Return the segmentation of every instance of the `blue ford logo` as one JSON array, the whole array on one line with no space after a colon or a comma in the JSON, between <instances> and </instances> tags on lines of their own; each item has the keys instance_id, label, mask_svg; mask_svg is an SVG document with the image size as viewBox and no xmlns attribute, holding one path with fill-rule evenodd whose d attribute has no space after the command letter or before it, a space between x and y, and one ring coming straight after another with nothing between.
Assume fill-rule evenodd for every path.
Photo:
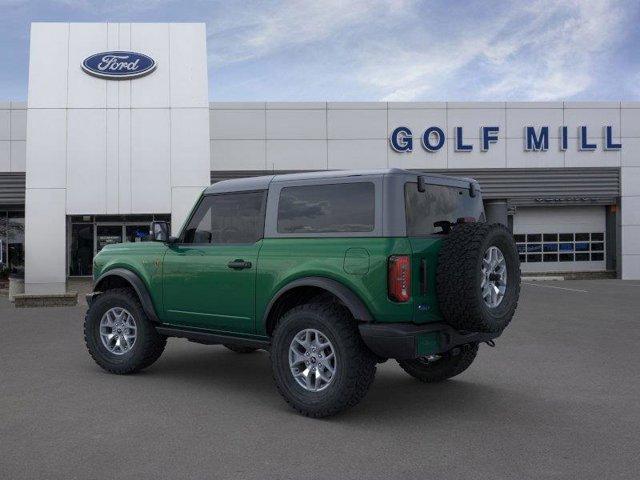
<instances>
[{"instance_id":1,"label":"blue ford logo","mask_svg":"<svg viewBox=\"0 0 640 480\"><path fill-rule=\"evenodd\" d=\"M146 55L134 52L120 51L112 51L94 54L88 57L82 62L82 68L86 73L100 78L111 79L130 79L140 77L150 73L156 68L156 63L153 59Z\"/></svg>"}]
</instances>

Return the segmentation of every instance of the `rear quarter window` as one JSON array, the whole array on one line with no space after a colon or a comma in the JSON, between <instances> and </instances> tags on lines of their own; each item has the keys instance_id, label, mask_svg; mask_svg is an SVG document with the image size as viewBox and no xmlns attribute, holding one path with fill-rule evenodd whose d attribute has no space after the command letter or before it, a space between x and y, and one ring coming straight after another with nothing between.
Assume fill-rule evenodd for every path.
<instances>
[{"instance_id":1,"label":"rear quarter window","mask_svg":"<svg viewBox=\"0 0 640 480\"><path fill-rule=\"evenodd\" d=\"M482 220L483 208L481 196L470 197L468 189L437 185L426 185L426 192L418 192L417 183L407 182L405 186L405 207L407 236L422 236L440 232L440 228L434 227L434 223L441 221L455 222L459 217L473 217L477 220Z\"/></svg>"},{"instance_id":2,"label":"rear quarter window","mask_svg":"<svg viewBox=\"0 0 640 480\"><path fill-rule=\"evenodd\" d=\"M375 188L373 183L369 182L348 183L284 187L281 191L278 205L277 228L278 233L333 233L356 232L370 232L374 230L375 218Z\"/></svg>"}]
</instances>

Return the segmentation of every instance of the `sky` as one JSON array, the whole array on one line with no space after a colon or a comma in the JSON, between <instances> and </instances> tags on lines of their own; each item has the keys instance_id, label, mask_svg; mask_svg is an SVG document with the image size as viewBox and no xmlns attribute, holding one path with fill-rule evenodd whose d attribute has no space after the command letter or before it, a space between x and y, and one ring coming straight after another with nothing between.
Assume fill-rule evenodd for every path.
<instances>
[{"instance_id":1,"label":"sky","mask_svg":"<svg viewBox=\"0 0 640 480\"><path fill-rule=\"evenodd\" d=\"M467 101L640 100L640 1L636 0L423 1L401 0L232 1L114 0L60 0L44 1L0 0L0 100L23 100L27 99L29 28L30 21L125 22L206 22L207 28L209 91L210 101Z\"/></svg>"}]
</instances>

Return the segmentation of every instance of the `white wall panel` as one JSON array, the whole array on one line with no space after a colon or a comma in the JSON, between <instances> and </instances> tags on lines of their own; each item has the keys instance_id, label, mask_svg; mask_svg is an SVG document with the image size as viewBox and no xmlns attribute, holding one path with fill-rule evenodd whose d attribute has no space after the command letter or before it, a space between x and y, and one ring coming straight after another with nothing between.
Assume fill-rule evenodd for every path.
<instances>
[{"instance_id":1,"label":"white wall panel","mask_svg":"<svg viewBox=\"0 0 640 480\"><path fill-rule=\"evenodd\" d=\"M559 140L556 138L550 138L549 143L549 150L540 152L524 150L524 141L521 136L520 138L507 138L506 142L507 146L506 158L507 162L507 168L559 168L564 166L564 152L559 150Z\"/></svg>"},{"instance_id":2,"label":"white wall panel","mask_svg":"<svg viewBox=\"0 0 640 480\"><path fill-rule=\"evenodd\" d=\"M15 140L22 141L26 140L26 123L27 111L24 109L17 110L12 108L11 113L11 140Z\"/></svg>"},{"instance_id":3,"label":"white wall panel","mask_svg":"<svg viewBox=\"0 0 640 480\"><path fill-rule=\"evenodd\" d=\"M127 109L120 109L118 112L118 208L120 214L127 214L132 212L131 157L131 110Z\"/></svg>"},{"instance_id":4,"label":"white wall panel","mask_svg":"<svg viewBox=\"0 0 640 480\"><path fill-rule=\"evenodd\" d=\"M621 228L621 240L623 248L623 254L628 255L640 255L640 225L623 225Z\"/></svg>"},{"instance_id":5,"label":"white wall panel","mask_svg":"<svg viewBox=\"0 0 640 480\"><path fill-rule=\"evenodd\" d=\"M540 126L549 126L549 138L558 138L560 133L560 128L563 124L563 112L562 108L547 109L535 108L507 108L506 113L506 130L505 134L507 138L517 139L523 138L525 126L535 126L538 133Z\"/></svg>"},{"instance_id":6,"label":"white wall panel","mask_svg":"<svg viewBox=\"0 0 640 480\"><path fill-rule=\"evenodd\" d=\"M383 168L387 168L387 156L386 147L387 141L383 139L372 140L329 140L328 145L328 169L354 169Z\"/></svg>"},{"instance_id":7,"label":"white wall panel","mask_svg":"<svg viewBox=\"0 0 640 480\"><path fill-rule=\"evenodd\" d=\"M0 141L7 140L11 140L11 111L8 109L0 109Z\"/></svg>"},{"instance_id":8,"label":"white wall panel","mask_svg":"<svg viewBox=\"0 0 640 480\"><path fill-rule=\"evenodd\" d=\"M266 158L267 170L302 170L327 169L327 140L267 140L266 149L267 154Z\"/></svg>"},{"instance_id":9,"label":"white wall panel","mask_svg":"<svg viewBox=\"0 0 640 480\"><path fill-rule=\"evenodd\" d=\"M506 168L506 158L505 139L499 135L498 142L490 145L488 151L480 151L481 144L478 138L464 138L465 144L469 144L473 146L473 150L469 152L456 152L454 148L456 141L452 139L447 142L448 152L448 168Z\"/></svg>"},{"instance_id":10,"label":"white wall panel","mask_svg":"<svg viewBox=\"0 0 640 480\"><path fill-rule=\"evenodd\" d=\"M107 134L105 109L69 109L68 114L67 173L67 214L106 214L106 152Z\"/></svg>"},{"instance_id":11,"label":"white wall panel","mask_svg":"<svg viewBox=\"0 0 640 480\"><path fill-rule=\"evenodd\" d=\"M119 80L121 81L115 82L118 88L118 103L120 108L131 108L131 80ZM118 23L118 50L131 51L131 23Z\"/></svg>"},{"instance_id":12,"label":"white wall panel","mask_svg":"<svg viewBox=\"0 0 640 480\"><path fill-rule=\"evenodd\" d=\"M118 108L119 104L119 90L118 81L106 81L106 104L107 108ZM119 47L119 23L107 23L107 51L120 50L126 50Z\"/></svg>"},{"instance_id":13,"label":"white wall panel","mask_svg":"<svg viewBox=\"0 0 640 480\"><path fill-rule=\"evenodd\" d=\"M201 107L208 108L208 71L205 25L201 23L195 24L169 24L170 36L170 101L172 107Z\"/></svg>"},{"instance_id":14,"label":"white wall panel","mask_svg":"<svg viewBox=\"0 0 640 480\"><path fill-rule=\"evenodd\" d=\"M132 213L170 212L171 207L171 198L170 135L170 109L133 109L131 115L131 175Z\"/></svg>"},{"instance_id":15,"label":"white wall panel","mask_svg":"<svg viewBox=\"0 0 640 480\"><path fill-rule=\"evenodd\" d=\"M67 78L69 39L69 23L32 23L30 37L29 77L28 96L29 108L65 108L67 104Z\"/></svg>"},{"instance_id":16,"label":"white wall panel","mask_svg":"<svg viewBox=\"0 0 640 480\"><path fill-rule=\"evenodd\" d=\"M620 151L604 151L602 148L602 138L588 138L589 143L597 143L598 147L595 151L580 151L577 147L577 140L573 139L569 139L569 147L565 153L565 166L568 167L613 166L611 167L620 166ZM619 142L619 139L614 140Z\"/></svg>"},{"instance_id":17,"label":"white wall panel","mask_svg":"<svg viewBox=\"0 0 640 480\"><path fill-rule=\"evenodd\" d=\"M266 115L266 125L267 139L326 139L326 110L267 110Z\"/></svg>"},{"instance_id":18,"label":"white wall panel","mask_svg":"<svg viewBox=\"0 0 640 480\"><path fill-rule=\"evenodd\" d=\"M636 225L640 225L640 196L628 196L623 198L621 209L621 223L623 226Z\"/></svg>"},{"instance_id":19,"label":"white wall panel","mask_svg":"<svg viewBox=\"0 0 640 480\"><path fill-rule=\"evenodd\" d=\"M172 216L171 229L171 235L177 235L200 194L201 194L204 188L198 187L173 187L171 191L171 212Z\"/></svg>"},{"instance_id":20,"label":"white wall panel","mask_svg":"<svg viewBox=\"0 0 640 480\"><path fill-rule=\"evenodd\" d=\"M68 80L68 108L106 108L106 81L89 75L82 70L81 65L84 59L93 54L108 51L107 38L107 24L89 23L71 23L69 30L69 51Z\"/></svg>"},{"instance_id":21,"label":"white wall panel","mask_svg":"<svg viewBox=\"0 0 640 480\"><path fill-rule=\"evenodd\" d=\"M327 111L328 139L386 139L387 135L387 114L386 110L351 110L336 109Z\"/></svg>"},{"instance_id":22,"label":"white wall panel","mask_svg":"<svg viewBox=\"0 0 640 480\"><path fill-rule=\"evenodd\" d=\"M106 197L105 200L107 214L115 214L119 213L119 187L118 183L119 179L119 160L118 156L119 152L119 113L117 109L106 109L106 141L105 176Z\"/></svg>"},{"instance_id":23,"label":"white wall panel","mask_svg":"<svg viewBox=\"0 0 640 480\"><path fill-rule=\"evenodd\" d=\"M454 127L463 127L463 134L465 138L479 138L480 127L498 126L499 130L498 136L501 141L504 139L506 122L505 109L491 108L480 108L476 109L466 108L448 108L448 124L449 130L448 135L449 139L454 137Z\"/></svg>"},{"instance_id":24,"label":"white wall panel","mask_svg":"<svg viewBox=\"0 0 640 480\"><path fill-rule=\"evenodd\" d=\"M624 137L629 137L640 138L640 108L621 108L621 130L616 133L620 134Z\"/></svg>"},{"instance_id":25,"label":"white wall panel","mask_svg":"<svg viewBox=\"0 0 640 480\"><path fill-rule=\"evenodd\" d=\"M389 168L424 168L427 163L426 152L420 147L416 149L415 147L411 152L396 152L388 147L388 140L387 143L387 163ZM444 164L446 169L446 150L444 146Z\"/></svg>"},{"instance_id":26,"label":"white wall panel","mask_svg":"<svg viewBox=\"0 0 640 480\"><path fill-rule=\"evenodd\" d=\"M599 138L598 144L602 146L603 136L603 126L613 126L613 136L621 136L620 119L620 108L565 108L564 115L564 123L568 128L568 134L569 138L578 138L578 128L586 125L589 137Z\"/></svg>"},{"instance_id":27,"label":"white wall panel","mask_svg":"<svg viewBox=\"0 0 640 480\"><path fill-rule=\"evenodd\" d=\"M26 153L27 157L27 169L26 184L27 188L66 188L67 123L66 118L66 109L30 109L27 118L28 126L28 137Z\"/></svg>"},{"instance_id":28,"label":"white wall panel","mask_svg":"<svg viewBox=\"0 0 640 480\"><path fill-rule=\"evenodd\" d=\"M445 136L449 139L447 124L447 113L445 109L415 109L408 108L404 109L388 109L388 124L387 139L395 128L402 126L410 128L413 135L413 143L414 149L421 149L421 137L425 130L430 127L435 126L439 127L445 132Z\"/></svg>"},{"instance_id":29,"label":"white wall panel","mask_svg":"<svg viewBox=\"0 0 640 480\"><path fill-rule=\"evenodd\" d=\"M131 49L136 52L146 54L155 60L157 65L155 71L145 76L131 81L131 107L136 108L166 108L170 106L170 70L169 25L165 23L132 23L131 28ZM189 84L182 88L190 88Z\"/></svg>"},{"instance_id":30,"label":"white wall panel","mask_svg":"<svg viewBox=\"0 0 640 480\"><path fill-rule=\"evenodd\" d=\"M640 279L640 255L628 255L622 254L621 271L621 278L625 280L635 280Z\"/></svg>"},{"instance_id":31,"label":"white wall panel","mask_svg":"<svg viewBox=\"0 0 640 480\"><path fill-rule=\"evenodd\" d=\"M265 140L212 140L210 145L211 151L211 170L263 170L267 169L266 158L266 144Z\"/></svg>"},{"instance_id":32,"label":"white wall panel","mask_svg":"<svg viewBox=\"0 0 640 480\"><path fill-rule=\"evenodd\" d=\"M0 172L11 172L11 142L4 140L0 140Z\"/></svg>"},{"instance_id":33,"label":"white wall panel","mask_svg":"<svg viewBox=\"0 0 640 480\"><path fill-rule=\"evenodd\" d=\"M27 294L50 293L61 293L65 292L66 268L66 257L64 253L66 244L65 199L65 189L31 189L26 190L25 245L25 260L26 264L25 279L25 290Z\"/></svg>"},{"instance_id":34,"label":"white wall panel","mask_svg":"<svg viewBox=\"0 0 640 480\"><path fill-rule=\"evenodd\" d=\"M11 141L11 172L26 172L26 141Z\"/></svg>"},{"instance_id":35,"label":"white wall panel","mask_svg":"<svg viewBox=\"0 0 640 480\"><path fill-rule=\"evenodd\" d=\"M640 167L640 138L622 138L621 162L621 166L636 166Z\"/></svg>"},{"instance_id":36,"label":"white wall panel","mask_svg":"<svg viewBox=\"0 0 640 480\"><path fill-rule=\"evenodd\" d=\"M260 110L250 110L227 109L223 110L210 110L210 139L266 139L266 114L264 109Z\"/></svg>"},{"instance_id":37,"label":"white wall panel","mask_svg":"<svg viewBox=\"0 0 640 480\"><path fill-rule=\"evenodd\" d=\"M183 187L203 187L210 184L209 108L193 108L185 109L171 108L171 185Z\"/></svg>"},{"instance_id":38,"label":"white wall panel","mask_svg":"<svg viewBox=\"0 0 640 480\"><path fill-rule=\"evenodd\" d=\"M621 169L621 196L640 196L640 167L626 167Z\"/></svg>"}]
</instances>

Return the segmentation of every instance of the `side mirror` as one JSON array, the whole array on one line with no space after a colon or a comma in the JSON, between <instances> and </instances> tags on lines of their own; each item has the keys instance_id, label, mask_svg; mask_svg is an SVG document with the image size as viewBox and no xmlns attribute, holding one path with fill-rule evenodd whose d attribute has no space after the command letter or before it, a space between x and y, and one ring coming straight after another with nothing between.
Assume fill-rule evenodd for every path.
<instances>
[{"instance_id":1,"label":"side mirror","mask_svg":"<svg viewBox=\"0 0 640 480\"><path fill-rule=\"evenodd\" d=\"M152 241L163 242L169 242L169 226L168 222L162 221L152 221L150 229L150 234Z\"/></svg>"}]
</instances>

